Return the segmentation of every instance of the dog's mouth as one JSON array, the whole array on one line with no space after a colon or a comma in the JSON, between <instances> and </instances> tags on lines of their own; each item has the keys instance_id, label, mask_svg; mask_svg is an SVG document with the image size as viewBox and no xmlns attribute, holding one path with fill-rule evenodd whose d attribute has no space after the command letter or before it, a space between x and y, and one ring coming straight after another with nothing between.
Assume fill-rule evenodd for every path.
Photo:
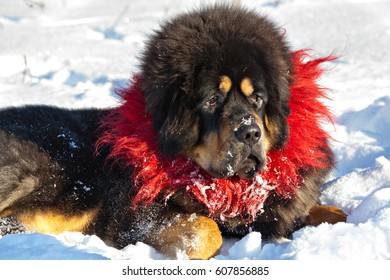
<instances>
[{"instance_id":1,"label":"dog's mouth","mask_svg":"<svg viewBox=\"0 0 390 280\"><path fill-rule=\"evenodd\" d=\"M264 168L265 164L265 160L261 157L251 154L240 162L232 163L234 162L226 162L219 168L214 168L211 166L205 169L210 175L216 178L229 178L237 176L243 179L248 180L254 178L259 171Z\"/></svg>"},{"instance_id":2,"label":"dog's mouth","mask_svg":"<svg viewBox=\"0 0 390 280\"><path fill-rule=\"evenodd\" d=\"M243 161L240 166L240 167L237 172L237 174L240 178L247 179L247 180L251 179L264 167L265 163L265 162L261 160L256 156L252 154L245 159Z\"/></svg>"}]
</instances>

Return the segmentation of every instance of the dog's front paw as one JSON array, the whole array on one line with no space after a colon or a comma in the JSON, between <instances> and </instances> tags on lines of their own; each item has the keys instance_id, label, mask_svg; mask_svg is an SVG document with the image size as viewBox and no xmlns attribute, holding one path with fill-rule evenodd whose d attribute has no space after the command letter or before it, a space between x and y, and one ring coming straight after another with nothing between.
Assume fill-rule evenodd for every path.
<instances>
[{"instance_id":1,"label":"dog's front paw","mask_svg":"<svg viewBox=\"0 0 390 280\"><path fill-rule=\"evenodd\" d=\"M172 257L177 257L181 255L188 257L188 259L196 259L205 260L214 256L220 248L222 244L222 236L218 226L215 221L207 217L194 214L178 214L170 224L160 232L156 239L154 246L160 251L166 255Z\"/></svg>"}]
</instances>

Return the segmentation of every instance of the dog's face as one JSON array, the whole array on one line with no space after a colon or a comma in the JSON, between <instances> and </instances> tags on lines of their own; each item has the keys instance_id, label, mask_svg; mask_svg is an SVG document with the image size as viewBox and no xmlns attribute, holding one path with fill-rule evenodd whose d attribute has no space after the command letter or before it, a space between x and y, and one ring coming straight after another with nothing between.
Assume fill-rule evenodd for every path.
<instances>
[{"instance_id":1,"label":"dog's face","mask_svg":"<svg viewBox=\"0 0 390 280\"><path fill-rule=\"evenodd\" d=\"M282 147L288 136L287 118L288 114L290 54L280 35L269 22L252 13L236 10L237 25L233 22L226 22L226 12L232 13L232 10L222 10L216 14L211 14L206 11L201 13L178 18L165 26L149 43L149 47L145 53L141 85L146 97L146 105L154 120L154 127L158 132L158 139L162 153L169 156L183 155L195 161L211 175L217 178L237 176L246 179L254 177L266 164L269 149ZM216 22L222 25L217 29ZM197 20L201 16L202 22Z\"/></svg>"}]
</instances>

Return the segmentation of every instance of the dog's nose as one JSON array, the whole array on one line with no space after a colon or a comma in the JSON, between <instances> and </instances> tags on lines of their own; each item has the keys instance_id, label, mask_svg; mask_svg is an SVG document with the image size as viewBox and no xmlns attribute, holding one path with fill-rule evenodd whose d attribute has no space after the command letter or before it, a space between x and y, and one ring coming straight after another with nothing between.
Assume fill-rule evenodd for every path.
<instances>
[{"instance_id":1,"label":"dog's nose","mask_svg":"<svg viewBox=\"0 0 390 280\"><path fill-rule=\"evenodd\" d=\"M256 123L252 122L251 124L241 124L241 126L235 131L235 135L238 140L248 145L253 145L257 143L260 139L261 137L261 131L259 127Z\"/></svg>"}]
</instances>

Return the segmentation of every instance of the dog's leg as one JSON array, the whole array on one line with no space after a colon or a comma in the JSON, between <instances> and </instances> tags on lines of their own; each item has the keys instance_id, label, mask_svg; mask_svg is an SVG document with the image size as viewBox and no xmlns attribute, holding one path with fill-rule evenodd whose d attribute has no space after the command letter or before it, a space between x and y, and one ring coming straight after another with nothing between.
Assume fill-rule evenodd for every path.
<instances>
[{"instance_id":1,"label":"dog's leg","mask_svg":"<svg viewBox=\"0 0 390 280\"><path fill-rule=\"evenodd\" d=\"M347 217L343 210L339 208L334 206L316 205L310 211L308 216L304 222L304 225L311 225L316 226L322 223L326 223L333 224L340 222L346 222Z\"/></svg>"},{"instance_id":2,"label":"dog's leg","mask_svg":"<svg viewBox=\"0 0 390 280\"><path fill-rule=\"evenodd\" d=\"M83 198L93 191L92 187L87 191L77 185L78 180L69 180L69 173L63 172L63 168L45 151L32 141L22 139L0 130L0 217L14 216L27 230L45 233L59 233L63 231L82 231L90 225L99 211L100 203L95 203L94 196L88 200Z\"/></svg>"},{"instance_id":3,"label":"dog's leg","mask_svg":"<svg viewBox=\"0 0 390 280\"><path fill-rule=\"evenodd\" d=\"M54 164L50 164L50 157L39 149L37 146L29 142L20 140L13 136L0 131L0 212L0 216L5 216L12 214L14 205L24 199L28 199L29 195L35 192L42 186L43 180L52 174L57 174L53 170L59 168ZM51 194L54 196L57 194L53 193Z\"/></svg>"},{"instance_id":4,"label":"dog's leg","mask_svg":"<svg viewBox=\"0 0 390 280\"><path fill-rule=\"evenodd\" d=\"M103 207L107 212L111 212L111 216L103 211L98 219L101 222L106 220L106 223L95 224L99 234L106 243L116 247L121 248L139 241L146 243L171 258L184 257L191 259L208 259L214 256L218 251L222 244L222 235L216 222L210 218L197 214L190 214L178 212L175 208L163 205L155 204L145 207L139 206L138 208L128 207L122 207L117 204L113 204L113 207Z\"/></svg>"}]
</instances>

